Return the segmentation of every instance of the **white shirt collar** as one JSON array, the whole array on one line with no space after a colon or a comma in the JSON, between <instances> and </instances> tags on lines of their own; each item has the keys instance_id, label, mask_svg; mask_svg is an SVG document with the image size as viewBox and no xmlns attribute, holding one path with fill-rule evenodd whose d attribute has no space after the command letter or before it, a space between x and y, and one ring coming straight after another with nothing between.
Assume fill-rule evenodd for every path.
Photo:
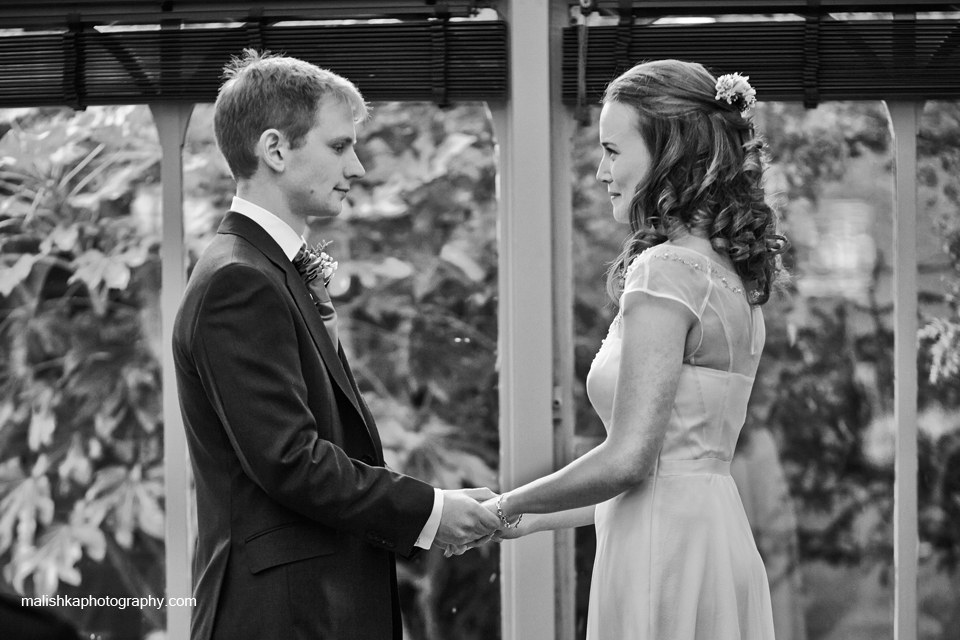
<instances>
[{"instance_id":1,"label":"white shirt collar","mask_svg":"<svg viewBox=\"0 0 960 640\"><path fill-rule=\"evenodd\" d=\"M263 208L239 197L234 196L230 209L249 218L263 228L280 247L286 256L292 261L304 243L303 237L294 230L285 222L275 215Z\"/></svg>"}]
</instances>

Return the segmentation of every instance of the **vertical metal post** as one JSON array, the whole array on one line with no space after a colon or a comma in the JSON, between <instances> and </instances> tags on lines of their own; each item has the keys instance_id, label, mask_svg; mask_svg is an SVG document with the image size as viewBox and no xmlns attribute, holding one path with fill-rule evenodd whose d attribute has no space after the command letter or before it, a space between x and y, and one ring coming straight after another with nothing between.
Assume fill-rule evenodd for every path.
<instances>
[{"instance_id":1,"label":"vertical metal post","mask_svg":"<svg viewBox=\"0 0 960 640\"><path fill-rule=\"evenodd\" d=\"M894 532L895 593L894 604L894 640L916 640L918 634L917 593L919 536L918 529L917 396L918 392L917 357L918 308L917 297L917 165L916 142L923 102L887 102L895 147L895 174L894 239L895 371L894 407L896 431L894 503L895 507Z\"/></svg>"},{"instance_id":2,"label":"vertical metal post","mask_svg":"<svg viewBox=\"0 0 960 640\"><path fill-rule=\"evenodd\" d=\"M552 281L551 210L552 206L550 101L549 0L528 0L524 2L504 2L500 6L510 25L510 100L504 105L492 106L499 150L498 193L499 207L499 322L498 353L500 380L501 487L504 491L553 471L554 462L552 399L553 394ZM502 640L554 640L555 634L554 534L545 533L501 545Z\"/></svg>"},{"instance_id":3,"label":"vertical metal post","mask_svg":"<svg viewBox=\"0 0 960 640\"><path fill-rule=\"evenodd\" d=\"M575 299L573 261L572 140L576 125L573 110L562 103L562 61L563 29L570 24L568 0L550 0L550 29L549 33L551 150L550 158L553 271L553 321L554 341L553 377L554 462L555 468L561 468L574 460L575 412L573 391L575 360L574 311ZM568 529L555 532L555 564L556 640L574 640L576 619L575 529Z\"/></svg>"},{"instance_id":4,"label":"vertical metal post","mask_svg":"<svg viewBox=\"0 0 960 640\"><path fill-rule=\"evenodd\" d=\"M190 597L192 593L188 528L190 507L189 498L189 465L185 434L179 407L171 346L173 323L186 283L186 266L183 236L183 208L182 151L193 104L175 103L159 103L150 106L158 132L162 151L161 168L162 195L161 288L161 330L163 349L162 371L164 439L165 502L166 595L168 599ZM167 606L167 634L168 638L189 638L191 608Z\"/></svg>"}]
</instances>

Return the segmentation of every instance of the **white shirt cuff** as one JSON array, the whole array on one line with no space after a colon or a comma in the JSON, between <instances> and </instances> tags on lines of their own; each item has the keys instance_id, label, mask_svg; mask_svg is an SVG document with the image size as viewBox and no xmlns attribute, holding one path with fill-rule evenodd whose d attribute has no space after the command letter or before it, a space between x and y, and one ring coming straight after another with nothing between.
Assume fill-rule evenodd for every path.
<instances>
[{"instance_id":1,"label":"white shirt cuff","mask_svg":"<svg viewBox=\"0 0 960 640\"><path fill-rule=\"evenodd\" d=\"M431 514L416 541L414 546L424 549L430 549L439 528L444 502L442 489L434 488L434 504Z\"/></svg>"}]
</instances>

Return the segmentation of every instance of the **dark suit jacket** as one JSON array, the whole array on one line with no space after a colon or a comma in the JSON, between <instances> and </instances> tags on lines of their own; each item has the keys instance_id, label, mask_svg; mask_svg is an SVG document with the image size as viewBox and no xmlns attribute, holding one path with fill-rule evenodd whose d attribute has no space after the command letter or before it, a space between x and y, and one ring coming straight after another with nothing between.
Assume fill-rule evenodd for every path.
<instances>
[{"instance_id":1,"label":"dark suit jacket","mask_svg":"<svg viewBox=\"0 0 960 640\"><path fill-rule=\"evenodd\" d=\"M381 442L372 417L361 397L342 351L336 350L300 276L276 243L255 221L231 211L193 271L175 321L173 344L179 397L196 481L199 533L194 566L195 606L191 633L193 640L296 639L364 640L401 639L394 553L408 555L431 512L434 498L432 486L384 469Z\"/></svg>"}]
</instances>

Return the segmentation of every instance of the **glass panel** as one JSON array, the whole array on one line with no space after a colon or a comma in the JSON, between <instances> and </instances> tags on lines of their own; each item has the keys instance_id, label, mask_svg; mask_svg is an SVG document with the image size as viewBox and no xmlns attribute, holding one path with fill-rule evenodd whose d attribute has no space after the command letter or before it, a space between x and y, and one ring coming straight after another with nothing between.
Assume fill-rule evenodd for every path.
<instances>
[{"instance_id":1,"label":"glass panel","mask_svg":"<svg viewBox=\"0 0 960 640\"><path fill-rule=\"evenodd\" d=\"M157 189L160 150L151 116L147 107L92 107L79 113L65 108L0 110L0 314L0 563L3 567L3 590L17 596L62 598L52 608L89 638L145 638L165 627L165 610L154 603L164 595L164 537L159 302L159 210L146 204ZM154 598L147 606L120 604L115 600L82 603L64 598Z\"/></svg>"},{"instance_id":2,"label":"glass panel","mask_svg":"<svg viewBox=\"0 0 960 640\"><path fill-rule=\"evenodd\" d=\"M794 245L788 260L795 278L790 296L778 296L766 310L768 338L745 429L737 450L738 485L769 575L778 638L893 638L892 512L893 454L887 434L893 422L892 243L892 152L885 107L877 102L827 103L809 111L796 104L768 103L757 108L757 125L769 141L772 164L766 176L767 194L780 200L784 230Z\"/></svg>"},{"instance_id":3,"label":"glass panel","mask_svg":"<svg viewBox=\"0 0 960 640\"><path fill-rule=\"evenodd\" d=\"M605 290L607 264L619 254L626 229L613 219L608 195L603 184L597 181L596 174L601 157L598 128L599 106L590 111L590 125L576 128L573 145L573 258L575 284L574 307L575 383L573 393L576 410L575 425L576 455L581 455L601 441L606 436L602 422L591 406L586 391L586 378L592 362L607 331L617 312ZM596 541L595 529L591 526L575 529L575 568L577 583L575 592L576 614L575 630L577 638L585 638L586 620Z\"/></svg>"},{"instance_id":4,"label":"glass panel","mask_svg":"<svg viewBox=\"0 0 960 640\"><path fill-rule=\"evenodd\" d=\"M349 323L344 341L362 390L375 415L391 467L443 488L497 485L499 452L498 375L496 364L497 325L496 160L492 120L484 104L462 104L442 111L432 104L386 103L374 105L373 118L360 129L359 154L367 173L351 191L349 208L336 220L319 220L311 229L312 242L324 238L342 262L332 294ZM444 638L484 639L500 637L499 545L488 545L447 560L437 548L412 561L401 560L399 567L407 636L413 640Z\"/></svg>"},{"instance_id":5,"label":"glass panel","mask_svg":"<svg viewBox=\"0 0 960 640\"><path fill-rule=\"evenodd\" d=\"M499 452L496 355L497 331L496 170L492 123L484 104L463 104L444 110L429 104L374 103L371 119L358 128L358 154L367 174L353 185L340 217L312 220L305 239L312 244L330 242L326 250L340 263L329 289L337 307L339 334L363 394L376 419L389 466L443 488L497 485ZM486 639L500 637L499 546L489 545L446 560L437 548L411 561L401 559L398 566L406 637L412 640L443 638ZM233 196L234 186L213 138L211 105L197 105L191 120L185 151L185 221L191 266L213 236Z\"/></svg>"},{"instance_id":6,"label":"glass panel","mask_svg":"<svg viewBox=\"0 0 960 640\"><path fill-rule=\"evenodd\" d=\"M960 494L960 102L927 102L922 116L918 142L918 297L921 313L918 429L920 565L918 619L921 639L944 640L960 637Z\"/></svg>"},{"instance_id":7,"label":"glass panel","mask_svg":"<svg viewBox=\"0 0 960 640\"><path fill-rule=\"evenodd\" d=\"M830 103L809 111L797 104L763 103L754 110L755 123L767 141L771 164L765 178L768 197L779 205L783 230L794 244L786 262L793 275L792 282L763 308L767 326L767 343L733 469L771 583L777 639L892 639L892 483L893 479L892 418L892 165L889 128L882 103ZM594 177L599 159L596 124L599 111L594 109L591 126L580 128L575 141L575 228L578 434L583 452L603 430L586 401L585 376L615 311L603 292L603 269L615 256L627 230L612 221L606 194ZM583 637L589 579L595 543L592 528L578 530L578 637Z\"/></svg>"}]
</instances>

